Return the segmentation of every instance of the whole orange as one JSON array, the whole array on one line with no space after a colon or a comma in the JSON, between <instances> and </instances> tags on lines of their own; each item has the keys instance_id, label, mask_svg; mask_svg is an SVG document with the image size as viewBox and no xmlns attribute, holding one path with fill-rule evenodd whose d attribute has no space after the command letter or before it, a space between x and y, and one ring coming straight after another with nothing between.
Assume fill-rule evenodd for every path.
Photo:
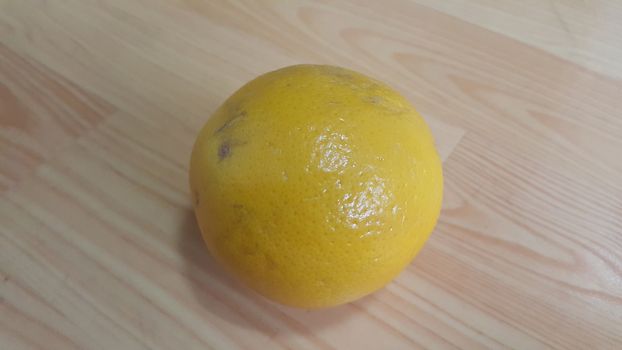
<instances>
[{"instance_id":1,"label":"whole orange","mask_svg":"<svg viewBox=\"0 0 622 350\"><path fill-rule=\"evenodd\" d=\"M197 138L191 158L190 181L197 218L207 246L215 258L232 273L257 292L280 303L307 308L326 307L348 302L381 288L398 274L420 250L436 223L441 205L443 183L441 165L429 128L410 103L398 93L383 83L347 69L320 65L297 65L271 72L254 79L232 95L209 119Z\"/></svg>"}]
</instances>

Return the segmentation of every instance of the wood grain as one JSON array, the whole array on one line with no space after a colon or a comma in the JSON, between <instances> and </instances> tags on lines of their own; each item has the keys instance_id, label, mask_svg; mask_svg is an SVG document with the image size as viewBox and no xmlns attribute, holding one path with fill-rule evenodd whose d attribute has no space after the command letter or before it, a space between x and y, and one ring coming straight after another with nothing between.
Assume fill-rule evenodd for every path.
<instances>
[{"instance_id":1,"label":"wood grain","mask_svg":"<svg viewBox=\"0 0 622 350\"><path fill-rule=\"evenodd\" d=\"M0 192L25 175L55 151L94 126L113 110L112 106L99 99L42 66L20 57L0 42L0 90L0 112L2 116L0 122Z\"/></svg>"},{"instance_id":2,"label":"wood grain","mask_svg":"<svg viewBox=\"0 0 622 350\"><path fill-rule=\"evenodd\" d=\"M622 349L622 173L622 137L619 27L622 22L622 9L616 1L458 1L236 2L193 0L110 0L0 0L0 349L581 349ZM446 192L441 220L428 244L411 265L388 287L358 302L329 310L307 311L281 307L256 296L225 274L206 253L191 211L187 185L188 157L195 135L210 113L242 83L268 70L300 62L327 63L351 67L386 81L408 96L430 123L444 162Z\"/></svg>"},{"instance_id":3,"label":"wood grain","mask_svg":"<svg viewBox=\"0 0 622 350\"><path fill-rule=\"evenodd\" d=\"M590 68L605 75L622 78L622 63L619 59L622 55L622 40L618 37L622 27L620 20L622 14L622 4L616 1L602 0L587 0L581 1L567 0L539 1L535 0L523 1L504 0L500 1L480 0L470 1L448 0L444 1L422 0L414 0L415 2L438 10L474 24L508 36L516 40L527 43L553 54Z\"/></svg>"}]
</instances>

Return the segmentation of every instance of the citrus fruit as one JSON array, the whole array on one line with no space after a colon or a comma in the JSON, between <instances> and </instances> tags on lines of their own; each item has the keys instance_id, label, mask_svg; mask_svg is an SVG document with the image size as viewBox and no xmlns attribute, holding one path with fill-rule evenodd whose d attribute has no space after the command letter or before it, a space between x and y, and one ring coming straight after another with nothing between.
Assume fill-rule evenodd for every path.
<instances>
[{"instance_id":1,"label":"citrus fruit","mask_svg":"<svg viewBox=\"0 0 622 350\"><path fill-rule=\"evenodd\" d=\"M198 222L209 251L224 267L257 292L275 301L288 305L306 308L334 306L357 299L384 286L409 264L429 236L438 218L442 199L442 170L431 133L425 122L406 99L383 83L348 69L322 65L295 65L264 74L243 86L217 109L198 135L191 158L190 183Z\"/></svg>"}]
</instances>

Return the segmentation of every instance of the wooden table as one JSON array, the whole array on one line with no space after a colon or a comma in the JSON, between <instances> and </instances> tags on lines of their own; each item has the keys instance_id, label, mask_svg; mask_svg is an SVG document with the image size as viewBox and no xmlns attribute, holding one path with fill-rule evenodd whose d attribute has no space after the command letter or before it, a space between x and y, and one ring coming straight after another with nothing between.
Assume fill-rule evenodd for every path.
<instances>
[{"instance_id":1,"label":"wooden table","mask_svg":"<svg viewBox=\"0 0 622 350\"><path fill-rule=\"evenodd\" d=\"M427 0L279 2L188 0L0 0L0 349L419 349L622 349L622 24L622 3L616 0L498 1ZM277 306L248 291L222 272L205 251L192 215L187 183L188 157L197 130L216 107L241 84L266 71L301 62L348 66L386 81L404 93L429 120L444 160L446 195L442 215L434 235L419 256L391 285L359 302L328 310L304 311Z\"/></svg>"}]
</instances>

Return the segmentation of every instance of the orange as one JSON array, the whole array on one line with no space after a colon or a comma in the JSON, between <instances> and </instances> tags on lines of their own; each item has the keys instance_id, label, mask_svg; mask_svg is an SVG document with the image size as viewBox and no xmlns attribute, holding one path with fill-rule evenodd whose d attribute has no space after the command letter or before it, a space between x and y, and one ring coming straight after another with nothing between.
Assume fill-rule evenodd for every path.
<instances>
[{"instance_id":1,"label":"orange","mask_svg":"<svg viewBox=\"0 0 622 350\"><path fill-rule=\"evenodd\" d=\"M271 72L254 79L229 97L207 122L197 138L191 158L190 181L198 221L209 251L224 267L250 287L270 299L284 304L306 308L328 307L352 301L384 286L409 264L429 236L438 218L442 199L442 169L429 128L410 103L398 93L383 83L347 69L318 65L297 65Z\"/></svg>"}]
</instances>

